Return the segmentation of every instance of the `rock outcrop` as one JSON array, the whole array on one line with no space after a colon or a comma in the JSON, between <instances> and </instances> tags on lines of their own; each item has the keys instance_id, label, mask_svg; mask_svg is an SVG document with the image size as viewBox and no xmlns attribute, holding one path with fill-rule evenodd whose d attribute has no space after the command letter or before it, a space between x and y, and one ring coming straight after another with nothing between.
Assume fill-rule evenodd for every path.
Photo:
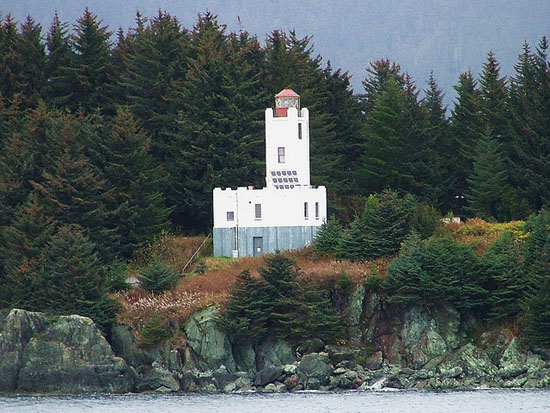
<instances>
[{"instance_id":1,"label":"rock outcrop","mask_svg":"<svg viewBox=\"0 0 550 413\"><path fill-rule=\"evenodd\" d=\"M134 373L122 358L115 357L109 345L91 319L77 315L61 317L56 321L49 321L44 314L18 310L12 310L7 317L0 336L0 344L1 392L63 393L104 392L122 393L132 391L134 387Z\"/></svg>"},{"instance_id":2,"label":"rock outcrop","mask_svg":"<svg viewBox=\"0 0 550 413\"><path fill-rule=\"evenodd\" d=\"M550 388L550 351L542 348L525 349L512 332L502 327L496 327L480 335L474 320L462 316L451 305L428 309L418 306L405 309L389 305L382 296L359 287L352 292L342 313L348 345L327 345L319 340L310 340L294 348L274 337L269 337L259 344L237 343L217 325L217 307L210 307L194 313L181 328L188 341L178 349L165 342L148 349L140 348L130 327L118 324L112 331L112 349L89 318L68 315L52 322L43 314L17 310L0 316L0 392L29 392L52 393L153 391L160 392L190 391L197 392L240 392L249 391L268 392L345 389L367 390L388 387L402 389L467 389L480 387L517 388Z\"/></svg>"}]
</instances>

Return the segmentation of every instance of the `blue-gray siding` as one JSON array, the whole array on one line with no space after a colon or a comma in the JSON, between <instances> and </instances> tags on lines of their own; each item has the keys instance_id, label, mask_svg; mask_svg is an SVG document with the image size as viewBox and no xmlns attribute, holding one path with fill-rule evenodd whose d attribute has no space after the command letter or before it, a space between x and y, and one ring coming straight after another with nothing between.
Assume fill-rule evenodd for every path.
<instances>
[{"instance_id":1,"label":"blue-gray siding","mask_svg":"<svg viewBox=\"0 0 550 413\"><path fill-rule=\"evenodd\" d=\"M239 256L253 256L253 237L263 237L263 253L272 253L279 251L303 248L311 243L320 226L285 226L283 227L251 227L239 228ZM213 231L214 256L226 256L231 257L235 244L235 228L214 228Z\"/></svg>"}]
</instances>

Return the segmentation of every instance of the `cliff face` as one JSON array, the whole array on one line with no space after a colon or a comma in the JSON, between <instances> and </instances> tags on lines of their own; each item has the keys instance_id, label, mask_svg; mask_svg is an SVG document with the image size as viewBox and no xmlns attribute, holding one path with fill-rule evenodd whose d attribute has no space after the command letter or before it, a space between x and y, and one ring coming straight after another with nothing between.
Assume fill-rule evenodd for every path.
<instances>
[{"instance_id":1,"label":"cliff face","mask_svg":"<svg viewBox=\"0 0 550 413\"><path fill-rule=\"evenodd\" d=\"M43 314L13 310L0 321L0 392L50 392L73 393L79 392L178 391L230 392L254 390L268 392L307 389L370 389L384 387L411 389L436 389L490 387L512 387L535 388L550 387L550 352L535 348L536 353L523 348L512 332L503 328L495 328L481 334L474 320L465 319L450 305L430 310L418 306L403 310L388 305L380 295L358 288L352 292L344 311L343 321L348 337L348 346L326 345L319 341L311 341L294 348L272 337L256 345L236 343L216 325L217 308L211 307L196 312L183 327L188 343L174 350L168 343L145 351L137 347L133 331L123 324L113 330L112 349L89 319L77 316L61 317L56 321L49 321Z\"/></svg>"}]
</instances>

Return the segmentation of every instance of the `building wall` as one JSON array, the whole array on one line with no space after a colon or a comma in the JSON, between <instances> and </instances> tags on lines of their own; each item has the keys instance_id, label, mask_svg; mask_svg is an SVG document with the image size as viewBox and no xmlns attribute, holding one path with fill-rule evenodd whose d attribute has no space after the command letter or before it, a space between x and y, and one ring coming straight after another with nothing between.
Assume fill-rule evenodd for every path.
<instances>
[{"instance_id":1,"label":"building wall","mask_svg":"<svg viewBox=\"0 0 550 413\"><path fill-rule=\"evenodd\" d=\"M273 253L280 251L302 248L311 244L320 226L283 226L281 227L239 227L238 232L239 256L254 256L253 241L254 237L262 237L263 245L262 253ZM236 228L214 228L213 232L214 252L214 256L233 256L233 252L236 239L235 234Z\"/></svg>"},{"instance_id":2,"label":"building wall","mask_svg":"<svg viewBox=\"0 0 550 413\"><path fill-rule=\"evenodd\" d=\"M299 179L299 185L310 186L309 128L309 113L307 108L301 109L299 117L297 108L288 108L287 117L274 117L272 108L268 108L265 112L266 156L266 187L273 187L274 184L271 178L271 171L282 170L295 170ZM278 147L285 147L285 162L282 164L278 162ZM298 131L298 123L302 124L302 138L299 140Z\"/></svg>"},{"instance_id":3,"label":"building wall","mask_svg":"<svg viewBox=\"0 0 550 413\"><path fill-rule=\"evenodd\" d=\"M278 190L273 188L249 189L242 187L235 190L229 188L225 189L215 188L213 193L214 215L214 228L247 227L265 227L320 226L327 219L326 188L322 186L317 188L309 187L298 187L286 190ZM261 204L261 219L256 219L255 214L255 204ZM234 221L227 221L227 212L234 212ZM308 215L306 219L304 212L304 202L308 202ZM316 201L319 206L318 217L315 213L315 205Z\"/></svg>"}]
</instances>

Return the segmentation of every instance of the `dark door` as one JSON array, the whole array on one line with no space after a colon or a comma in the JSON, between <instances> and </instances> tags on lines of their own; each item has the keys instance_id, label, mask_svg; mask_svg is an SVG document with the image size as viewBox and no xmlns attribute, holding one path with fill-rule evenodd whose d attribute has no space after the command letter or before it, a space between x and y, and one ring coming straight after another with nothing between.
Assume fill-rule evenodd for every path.
<instances>
[{"instance_id":1,"label":"dark door","mask_svg":"<svg viewBox=\"0 0 550 413\"><path fill-rule=\"evenodd\" d=\"M253 237L253 256L261 256L263 253L263 237Z\"/></svg>"}]
</instances>

